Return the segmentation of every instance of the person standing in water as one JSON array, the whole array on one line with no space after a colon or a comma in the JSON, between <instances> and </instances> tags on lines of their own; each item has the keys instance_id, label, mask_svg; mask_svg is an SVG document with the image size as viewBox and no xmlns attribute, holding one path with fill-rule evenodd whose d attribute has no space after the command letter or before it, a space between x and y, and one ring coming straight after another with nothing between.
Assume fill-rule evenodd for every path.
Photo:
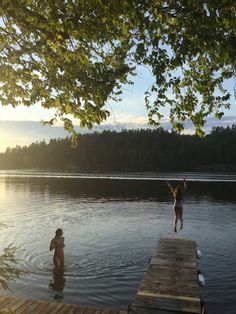
<instances>
[{"instance_id":1,"label":"person standing in water","mask_svg":"<svg viewBox=\"0 0 236 314\"><path fill-rule=\"evenodd\" d=\"M183 186L176 186L174 189L171 184L167 181L166 182L170 189L173 195L174 199L174 203L173 207L174 213L174 231L177 232L177 225L178 219L179 219L181 223L180 230L183 229L183 195L185 191L187 188L187 184L185 178L183 180Z\"/></svg>"},{"instance_id":2,"label":"person standing in water","mask_svg":"<svg viewBox=\"0 0 236 314\"><path fill-rule=\"evenodd\" d=\"M54 250L53 261L54 265L56 269L62 269L64 266L64 247L65 247L63 234L63 230L60 228L58 228L55 233L55 236L51 241L49 250L51 251Z\"/></svg>"}]
</instances>

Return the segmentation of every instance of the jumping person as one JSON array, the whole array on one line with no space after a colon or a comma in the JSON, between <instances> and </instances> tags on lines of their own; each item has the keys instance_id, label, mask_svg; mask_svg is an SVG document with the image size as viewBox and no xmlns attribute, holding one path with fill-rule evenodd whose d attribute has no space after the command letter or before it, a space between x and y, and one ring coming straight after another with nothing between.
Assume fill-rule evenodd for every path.
<instances>
[{"instance_id":1,"label":"jumping person","mask_svg":"<svg viewBox=\"0 0 236 314\"><path fill-rule=\"evenodd\" d=\"M183 186L176 186L174 189L171 184L167 181L166 182L170 189L173 195L174 199L174 203L173 207L174 213L174 231L177 232L177 225L178 219L179 219L181 223L180 230L183 229L183 195L187 187L186 181L187 180L183 179Z\"/></svg>"},{"instance_id":2,"label":"jumping person","mask_svg":"<svg viewBox=\"0 0 236 314\"><path fill-rule=\"evenodd\" d=\"M64 266L64 250L63 248L65 247L63 234L63 230L60 228L58 228L55 233L55 236L51 241L49 250L52 251L54 248L53 262L56 269L62 269Z\"/></svg>"}]
</instances>

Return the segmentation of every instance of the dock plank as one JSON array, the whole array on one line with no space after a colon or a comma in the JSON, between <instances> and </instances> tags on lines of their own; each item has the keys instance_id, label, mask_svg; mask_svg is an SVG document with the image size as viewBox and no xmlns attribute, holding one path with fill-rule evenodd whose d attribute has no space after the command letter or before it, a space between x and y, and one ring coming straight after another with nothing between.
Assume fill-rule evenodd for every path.
<instances>
[{"instance_id":1,"label":"dock plank","mask_svg":"<svg viewBox=\"0 0 236 314\"><path fill-rule=\"evenodd\" d=\"M144 275L135 299L132 304L130 313L143 314L163 313L180 314L180 313L187 314L201 314L201 301L199 292L199 288L197 272L196 249L196 245L195 241L183 239L161 238L158 244L155 254L151 259L147 270Z\"/></svg>"},{"instance_id":2,"label":"dock plank","mask_svg":"<svg viewBox=\"0 0 236 314\"><path fill-rule=\"evenodd\" d=\"M0 296L0 313L28 314L87 314L127 314L127 311L112 310L112 309L97 308L84 306L72 304L66 304L62 303L52 302L33 300L15 297L5 296Z\"/></svg>"}]
</instances>

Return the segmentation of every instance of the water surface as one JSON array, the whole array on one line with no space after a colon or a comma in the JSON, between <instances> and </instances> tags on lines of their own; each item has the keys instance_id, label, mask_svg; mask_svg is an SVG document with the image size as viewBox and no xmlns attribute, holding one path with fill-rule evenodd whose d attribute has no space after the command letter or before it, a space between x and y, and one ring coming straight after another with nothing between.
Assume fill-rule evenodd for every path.
<instances>
[{"instance_id":1,"label":"water surface","mask_svg":"<svg viewBox=\"0 0 236 314\"><path fill-rule=\"evenodd\" d=\"M117 309L125 309L134 298L150 258L154 252L160 236L165 236L189 238L196 241L201 248L203 256L198 265L206 279L206 286L200 290L206 304L208 314L235 314L236 270L235 266L236 256L235 246L236 232L236 175L220 174L198 174L194 173L176 174L139 174L101 175L45 173L33 171L0 171L0 222L9 226L0 230L1 235L0 250L11 243L18 247L19 267L28 273L9 284L13 292L1 290L1 294L13 295L42 300L107 307ZM185 199L184 218L184 229L176 235L172 230L172 196L164 181L167 177L174 185L184 175L189 183ZM63 228L65 239L65 271L61 274L54 273L52 269L52 253L47 249L57 227Z\"/></svg>"}]
</instances>

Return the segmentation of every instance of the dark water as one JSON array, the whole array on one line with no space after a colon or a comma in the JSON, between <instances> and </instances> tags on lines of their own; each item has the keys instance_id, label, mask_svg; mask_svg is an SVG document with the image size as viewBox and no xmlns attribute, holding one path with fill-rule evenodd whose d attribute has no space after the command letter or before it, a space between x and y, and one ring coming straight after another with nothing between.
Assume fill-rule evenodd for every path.
<instances>
[{"instance_id":1,"label":"dark water","mask_svg":"<svg viewBox=\"0 0 236 314\"><path fill-rule=\"evenodd\" d=\"M236 232L236 175L184 174L189 182L184 205L184 229L176 235L172 231L172 197L163 179L170 178L174 185L183 174L157 174L120 176L89 176L11 171L13 172L0 172L0 222L10 226L0 229L0 250L11 243L18 246L19 268L29 272L9 284L13 292L1 290L1 294L13 295L36 299L69 303L77 303L93 306L100 306L117 309L125 309L134 298L149 260L155 249L160 236L170 236L194 239L201 248L203 255L199 262L199 267L206 278L206 286L200 290L205 301L208 314L235 314L236 302L235 296L236 286L236 252L235 248ZM63 227L66 245L65 250L66 267L63 274L54 274L52 270L52 253L48 251L49 243L57 227Z\"/></svg>"}]
</instances>

